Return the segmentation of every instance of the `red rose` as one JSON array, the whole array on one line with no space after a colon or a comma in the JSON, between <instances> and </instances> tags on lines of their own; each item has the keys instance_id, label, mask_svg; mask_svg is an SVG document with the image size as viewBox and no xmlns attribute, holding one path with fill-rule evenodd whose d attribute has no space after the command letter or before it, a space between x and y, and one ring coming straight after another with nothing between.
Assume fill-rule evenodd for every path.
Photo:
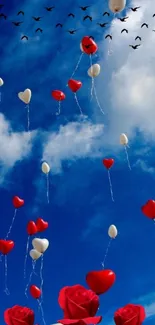
<instances>
[{"instance_id":1,"label":"red rose","mask_svg":"<svg viewBox=\"0 0 155 325\"><path fill-rule=\"evenodd\" d=\"M116 325L141 325L143 321L144 321L146 316L144 307L140 305L129 304L117 310L114 315L114 320Z\"/></svg>"},{"instance_id":2,"label":"red rose","mask_svg":"<svg viewBox=\"0 0 155 325\"><path fill-rule=\"evenodd\" d=\"M6 310L5 309L4 316L4 320L7 325L33 325L34 323L34 314L33 310L29 309L29 308L16 305L17 306L13 306L13 307Z\"/></svg>"},{"instance_id":3,"label":"red rose","mask_svg":"<svg viewBox=\"0 0 155 325\"><path fill-rule=\"evenodd\" d=\"M60 306L64 312L64 319L62 320L57 321L65 325L74 324L78 325L89 324L97 324L101 322L102 318L103 317L99 316L94 317L99 307L99 299L97 295L92 291L87 289L80 285L74 285L74 286L62 288L59 294L58 301Z\"/></svg>"}]
</instances>

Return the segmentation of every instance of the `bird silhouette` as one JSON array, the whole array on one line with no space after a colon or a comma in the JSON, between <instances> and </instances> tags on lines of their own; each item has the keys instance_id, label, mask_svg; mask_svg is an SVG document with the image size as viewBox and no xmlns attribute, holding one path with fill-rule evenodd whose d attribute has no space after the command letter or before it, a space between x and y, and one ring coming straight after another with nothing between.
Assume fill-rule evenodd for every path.
<instances>
[{"instance_id":1,"label":"bird silhouette","mask_svg":"<svg viewBox=\"0 0 155 325\"><path fill-rule=\"evenodd\" d=\"M139 49L137 48L141 45L140 44L138 45L129 45L129 47L132 47L135 51L135 49Z\"/></svg>"},{"instance_id":2,"label":"bird silhouette","mask_svg":"<svg viewBox=\"0 0 155 325\"><path fill-rule=\"evenodd\" d=\"M2 18L3 17L6 21L7 17L4 13L0 13L0 18Z\"/></svg>"},{"instance_id":3,"label":"bird silhouette","mask_svg":"<svg viewBox=\"0 0 155 325\"><path fill-rule=\"evenodd\" d=\"M24 35L21 37L21 41L22 40L26 39L28 42L28 36Z\"/></svg>"},{"instance_id":4,"label":"bird silhouette","mask_svg":"<svg viewBox=\"0 0 155 325\"><path fill-rule=\"evenodd\" d=\"M107 27L105 26L109 23L97 23L99 26L103 28L103 27Z\"/></svg>"},{"instance_id":5,"label":"bird silhouette","mask_svg":"<svg viewBox=\"0 0 155 325\"><path fill-rule=\"evenodd\" d=\"M148 28L148 24L144 23L141 25L141 27L142 29L145 25L147 29Z\"/></svg>"},{"instance_id":6,"label":"bird silhouette","mask_svg":"<svg viewBox=\"0 0 155 325\"><path fill-rule=\"evenodd\" d=\"M41 21L39 20L43 17L32 17L34 20L38 22L39 21Z\"/></svg>"},{"instance_id":7,"label":"bird silhouette","mask_svg":"<svg viewBox=\"0 0 155 325\"><path fill-rule=\"evenodd\" d=\"M12 22L12 24L14 24L15 26L19 26L24 22Z\"/></svg>"},{"instance_id":8,"label":"bird silhouette","mask_svg":"<svg viewBox=\"0 0 155 325\"><path fill-rule=\"evenodd\" d=\"M38 28L34 31L36 32L40 31L42 34L43 30L40 28Z\"/></svg>"},{"instance_id":9,"label":"bird silhouette","mask_svg":"<svg viewBox=\"0 0 155 325\"><path fill-rule=\"evenodd\" d=\"M112 41L112 35L109 34L105 36L105 39L110 38Z\"/></svg>"},{"instance_id":10,"label":"bird silhouette","mask_svg":"<svg viewBox=\"0 0 155 325\"><path fill-rule=\"evenodd\" d=\"M74 19L75 15L73 13L69 13L68 16L69 17L73 17Z\"/></svg>"},{"instance_id":11,"label":"bird silhouette","mask_svg":"<svg viewBox=\"0 0 155 325\"><path fill-rule=\"evenodd\" d=\"M22 11L20 11L16 14L19 15L21 14L24 15L24 12Z\"/></svg>"},{"instance_id":12,"label":"bird silhouette","mask_svg":"<svg viewBox=\"0 0 155 325\"><path fill-rule=\"evenodd\" d=\"M92 22L92 17L88 15L86 15L83 19L84 22L87 18L88 19Z\"/></svg>"},{"instance_id":13,"label":"bird silhouette","mask_svg":"<svg viewBox=\"0 0 155 325\"><path fill-rule=\"evenodd\" d=\"M50 12L56 7L53 6L51 7L45 7L46 10Z\"/></svg>"},{"instance_id":14,"label":"bird silhouette","mask_svg":"<svg viewBox=\"0 0 155 325\"><path fill-rule=\"evenodd\" d=\"M127 16L128 17L118 18L121 22L126 22L126 19L130 18Z\"/></svg>"},{"instance_id":15,"label":"bird silhouette","mask_svg":"<svg viewBox=\"0 0 155 325\"><path fill-rule=\"evenodd\" d=\"M126 29L122 29L121 33L125 32L128 33L128 30Z\"/></svg>"},{"instance_id":16,"label":"bird silhouette","mask_svg":"<svg viewBox=\"0 0 155 325\"><path fill-rule=\"evenodd\" d=\"M78 7L82 9L80 10L86 11L88 7L89 8L91 6L83 6L85 7L82 6Z\"/></svg>"},{"instance_id":17,"label":"bird silhouette","mask_svg":"<svg viewBox=\"0 0 155 325\"><path fill-rule=\"evenodd\" d=\"M108 15L106 16L110 16L110 13L106 12L105 13L104 11L103 16Z\"/></svg>"},{"instance_id":18,"label":"bird silhouette","mask_svg":"<svg viewBox=\"0 0 155 325\"><path fill-rule=\"evenodd\" d=\"M138 36L135 38L135 42L138 38L141 42L141 37L139 36Z\"/></svg>"},{"instance_id":19,"label":"bird silhouette","mask_svg":"<svg viewBox=\"0 0 155 325\"><path fill-rule=\"evenodd\" d=\"M61 27L62 29L63 25L64 24L58 23L57 23L55 27L58 28L56 27Z\"/></svg>"},{"instance_id":20,"label":"bird silhouette","mask_svg":"<svg viewBox=\"0 0 155 325\"><path fill-rule=\"evenodd\" d=\"M0 8L1 10L4 6L4 4L0 4Z\"/></svg>"},{"instance_id":21,"label":"bird silhouette","mask_svg":"<svg viewBox=\"0 0 155 325\"><path fill-rule=\"evenodd\" d=\"M66 31L73 35L74 34L75 34L77 30L68 30Z\"/></svg>"},{"instance_id":22,"label":"bird silhouette","mask_svg":"<svg viewBox=\"0 0 155 325\"><path fill-rule=\"evenodd\" d=\"M133 7L135 8L129 8L134 12L135 12L141 7Z\"/></svg>"}]
</instances>

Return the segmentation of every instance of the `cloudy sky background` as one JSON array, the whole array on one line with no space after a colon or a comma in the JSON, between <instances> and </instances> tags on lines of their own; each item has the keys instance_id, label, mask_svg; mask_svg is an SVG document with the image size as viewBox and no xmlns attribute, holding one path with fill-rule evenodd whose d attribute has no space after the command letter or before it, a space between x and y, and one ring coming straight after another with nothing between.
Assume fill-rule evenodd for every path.
<instances>
[{"instance_id":1,"label":"cloudy sky background","mask_svg":"<svg viewBox=\"0 0 155 325\"><path fill-rule=\"evenodd\" d=\"M147 316L146 323L153 324L155 312L154 275L154 225L142 215L140 209L147 199L154 199L154 116L155 56L154 52L155 32L155 20L152 16L155 11L154 0L127 2L127 7L119 17L126 15L130 17L125 24L116 19L102 18L102 12L108 9L107 1L91 1L92 6L88 11L93 17L93 23L82 21L83 14L77 6L90 4L87 2L73 1L55 3L55 14L46 12L43 7L51 3L27 0L21 5L18 0L11 3L6 1L4 11L8 16L7 21L0 20L2 33L0 50L1 54L0 75L4 81L4 85L1 89L2 95L0 122L0 173L1 217L1 237L4 238L14 213L11 201L13 194L25 198L25 208L19 211L11 235L17 246L8 258L8 283L11 293L7 298L3 292L4 282L4 269L2 264L0 270L2 279L0 286L2 301L0 311L2 319L4 309L15 304L26 304L36 310L36 322L41 323L40 315L37 310L37 304L29 297L28 302L24 295L23 266L27 236L25 229L27 222L40 216L49 221L50 227L45 235L51 242L44 260L44 308L47 324L54 323L63 316L56 301L61 286L79 283L85 285L85 274L92 269L100 269L108 241L107 230L110 224L116 224L119 235L109 251L106 267L116 271L117 279L115 286L101 298L100 312L103 316L105 322L111 324L115 310L129 302L142 303L146 308ZM101 73L95 80L96 93L105 115L101 113L94 98L90 103L91 79L86 75L90 64L89 57L84 55L74 77L83 82L83 86L77 95L85 116L81 118L73 96L66 85L81 55L79 45L83 35L94 35L100 51L93 57L93 62L101 64ZM24 104L19 101L17 94L26 88L32 89L32 98L30 106L30 135L26 133L27 119L27 112ZM107 174L102 165L103 157L113 157L116 161L111 173L115 203L111 201ZM51 167L50 180L50 206L46 202L46 180L40 169L42 160L47 160ZM57 104L50 95L53 89L60 89L66 93L66 99L62 104L60 117L56 116ZM122 132L126 133L129 139L129 146L128 150L132 171L128 169L125 153L119 142L119 137ZM18 28L14 28L11 22L19 19L15 16L19 10L24 10L25 16L19 18L25 22ZM134 38L138 35L142 37L142 45L135 52L128 44L135 44ZM110 26L105 30L100 28L96 23L108 21ZM30 18L36 15L44 17L39 25ZM73 37L65 31L70 28L80 29ZM133 13L128 9L132 6L141 5L140 11ZM30 37L26 44L19 40L24 33ZM57 22L65 23L62 30L54 28ZM111 44L105 38L106 33L111 33L113 37ZM34 33L37 27L43 27L43 35ZM76 19L66 18L69 12L75 12ZM143 22L148 23L149 28L139 28ZM124 27L129 30L129 34L120 34ZM34 284L39 285L39 277L33 277ZM28 260L28 271L31 271L31 260ZM108 56L108 49L112 50L112 55ZM21 284L19 289L19 279Z\"/></svg>"}]
</instances>

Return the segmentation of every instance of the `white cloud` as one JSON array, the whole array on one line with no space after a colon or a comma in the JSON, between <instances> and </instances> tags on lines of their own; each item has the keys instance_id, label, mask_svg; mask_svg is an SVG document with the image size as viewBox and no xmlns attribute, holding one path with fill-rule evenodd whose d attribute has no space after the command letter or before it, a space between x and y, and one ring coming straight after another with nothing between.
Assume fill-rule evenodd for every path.
<instances>
[{"instance_id":1,"label":"white cloud","mask_svg":"<svg viewBox=\"0 0 155 325\"><path fill-rule=\"evenodd\" d=\"M108 110L108 116L110 116L109 127L109 134L118 141L119 134L123 132L127 133L130 138L134 134L134 130L137 128L145 134L150 136L155 133L154 121L155 119L155 66L155 54L154 50L155 38L155 32L151 31L155 28L155 20L152 16L155 11L155 4L154 0L142 0L140 4L141 8L136 12L129 10L126 15L130 17L125 24L116 19L115 18L109 32L114 36L110 46L113 52L112 56L109 57L107 67L104 62L104 73L109 81L109 100L110 104ZM141 44L138 50L134 50L128 46L130 44ZM141 24L145 22L149 24L149 29L145 28L141 28ZM136 41L134 40L137 35L142 36L142 42ZM128 35L127 33L121 34L122 28L127 28L129 31ZM134 6L139 5L136 0L131 4ZM99 93L102 93L100 85L96 87L100 89ZM104 47L104 53L109 49ZM110 141L107 137L106 139Z\"/></svg>"},{"instance_id":2,"label":"white cloud","mask_svg":"<svg viewBox=\"0 0 155 325\"><path fill-rule=\"evenodd\" d=\"M103 124L97 124L95 125L85 120L82 122L71 122L64 126L60 126L59 131L51 134L48 138L47 144L45 145L43 157L52 167L52 171L56 173L61 171L61 167L62 161L67 160L71 160L73 161L80 158L84 158L91 157L93 158L101 156L100 147L102 142L103 130Z\"/></svg>"},{"instance_id":3,"label":"white cloud","mask_svg":"<svg viewBox=\"0 0 155 325\"><path fill-rule=\"evenodd\" d=\"M9 168L13 167L16 162L23 159L24 158L29 154L31 149L31 144L32 134L33 133L29 134L25 132L19 132L17 133L13 132L9 123L5 118L3 114L0 114L0 162L1 166L4 170L4 174Z\"/></svg>"}]
</instances>

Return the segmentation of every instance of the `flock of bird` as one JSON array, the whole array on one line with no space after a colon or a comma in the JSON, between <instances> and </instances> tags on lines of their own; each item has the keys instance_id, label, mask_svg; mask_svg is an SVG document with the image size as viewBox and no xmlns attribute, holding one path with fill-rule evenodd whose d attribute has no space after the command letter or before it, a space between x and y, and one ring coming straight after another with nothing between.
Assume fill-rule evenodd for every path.
<instances>
[{"instance_id":1,"label":"flock of bird","mask_svg":"<svg viewBox=\"0 0 155 325\"><path fill-rule=\"evenodd\" d=\"M87 14L83 17L83 21L90 20L88 21L93 22L93 17ZM41 21L43 17L40 16L36 17L32 16L32 18L36 23L41 22ZM44 7L44 9L48 12L53 12L51 11L55 10L55 6L52 6L48 7ZM22 21L12 21L12 23L14 26L18 27L24 22ZM106 27L109 23L110 22L105 22L101 23L97 22L97 26L98 25L102 28ZM73 36L78 30L79 29L70 29L66 31ZM84 12L86 12L88 8L92 7L90 6L80 6L79 8ZM1 12L0 13L0 19L3 19L7 20L7 16L5 13ZM119 22L125 23L129 17L127 16L126 16L122 18L117 18L121 21ZM35 30L35 33L39 33L37 32L43 33L43 29L41 27L37 27ZM134 45L128 45L131 47L135 50L138 49L141 44L138 44ZM24 11L20 10L17 14L17 16L23 16L25 15ZM23 35L21 38L21 40L25 40L24 39L28 41L29 37L27 35ZM140 6L138 7L130 8L133 12L137 12L137 10L141 8ZM55 28L61 27L60 28L64 27L63 26L63 24L59 22L55 26ZM102 16L104 17L106 16L110 17L110 13L106 11L107 12L104 12ZM69 17L75 18L75 14L71 12L68 14L68 18ZM141 28L145 27L148 28L150 28L149 27L147 23L143 23L141 26ZM109 39L112 40L112 35L108 34L105 37L105 39ZM128 35L128 29L124 28L121 31L121 33L127 33ZM139 36L136 36L135 41L137 40L141 41L143 39ZM4 4L0 4L0 9L1 11L4 6ZM155 14L153 14L153 17L155 17ZM152 31L155 32L155 30Z\"/></svg>"}]
</instances>

